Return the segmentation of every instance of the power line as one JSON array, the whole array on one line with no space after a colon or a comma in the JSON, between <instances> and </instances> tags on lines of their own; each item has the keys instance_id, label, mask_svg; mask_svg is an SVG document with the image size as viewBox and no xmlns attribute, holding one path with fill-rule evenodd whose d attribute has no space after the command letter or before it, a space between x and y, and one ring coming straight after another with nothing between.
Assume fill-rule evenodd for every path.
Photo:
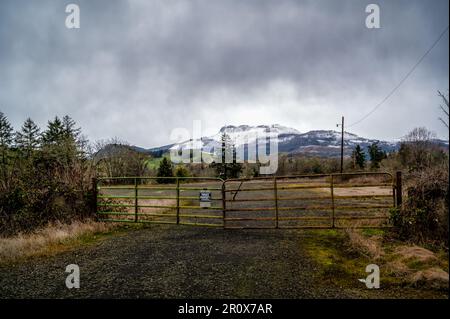
<instances>
[{"instance_id":1,"label":"power line","mask_svg":"<svg viewBox=\"0 0 450 319\"><path fill-rule=\"evenodd\" d=\"M390 98L393 94L407 79L414 71L418 66L437 44L442 38L449 28L449 26L447 26L437 39L432 45L422 56L417 62L410 70L401 80L388 94L383 100L379 103L369 112L360 119L357 121L347 126L347 128L351 127L358 124L364 120L372 114L385 102Z\"/></svg>"}]
</instances>

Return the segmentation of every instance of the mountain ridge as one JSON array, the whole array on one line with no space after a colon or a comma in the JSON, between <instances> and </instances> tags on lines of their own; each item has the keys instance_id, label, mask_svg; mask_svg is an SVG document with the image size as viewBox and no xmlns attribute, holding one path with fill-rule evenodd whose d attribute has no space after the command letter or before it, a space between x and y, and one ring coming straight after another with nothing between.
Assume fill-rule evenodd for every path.
<instances>
[{"instance_id":1,"label":"mountain ridge","mask_svg":"<svg viewBox=\"0 0 450 319\"><path fill-rule=\"evenodd\" d=\"M246 125L228 125L221 127L217 134L209 136L205 136L195 141L201 146L202 150L207 152L211 151L215 148L220 148L221 143L220 140L223 133L228 135L238 149L242 147L246 148L255 145L257 136L261 141L261 136L267 136L271 138L276 138L278 142L278 150L280 153L295 154L301 154L309 156L330 157L340 156L341 132L330 130L313 130L303 133L293 128L277 124L270 125L258 125L254 126ZM400 142L388 141L361 137L356 134L346 131L344 134L344 155L349 156L357 144L367 153L367 147L376 142L382 150L388 153L395 151L399 148ZM192 139L184 141L147 149L139 148L140 151L157 156L174 149L180 150L192 148ZM442 144L448 146L448 142L440 140L436 140L438 144Z\"/></svg>"}]
</instances>

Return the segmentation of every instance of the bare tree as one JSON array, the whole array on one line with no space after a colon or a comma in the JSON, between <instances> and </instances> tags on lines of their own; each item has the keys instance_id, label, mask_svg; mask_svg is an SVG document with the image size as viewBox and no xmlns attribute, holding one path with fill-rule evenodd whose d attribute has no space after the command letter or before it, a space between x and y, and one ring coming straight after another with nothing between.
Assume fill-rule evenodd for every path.
<instances>
[{"instance_id":1,"label":"bare tree","mask_svg":"<svg viewBox=\"0 0 450 319\"><path fill-rule=\"evenodd\" d=\"M128 143L115 138L104 141L97 141L95 144L96 151L93 157L100 175L105 175L108 177L135 176L142 176L146 170L146 163L150 156L136 151Z\"/></svg>"},{"instance_id":2,"label":"bare tree","mask_svg":"<svg viewBox=\"0 0 450 319\"><path fill-rule=\"evenodd\" d=\"M399 152L403 164L414 170L420 170L431 166L432 164L441 153L437 145L433 142L436 138L436 134L428 130L424 127L419 127L414 129L406 135L402 141Z\"/></svg>"},{"instance_id":3,"label":"bare tree","mask_svg":"<svg viewBox=\"0 0 450 319\"><path fill-rule=\"evenodd\" d=\"M438 90L438 95L442 98L444 102L444 106L440 104L440 108L445 115L445 119L444 119L441 117L439 117L439 119L448 129L449 127L449 100L448 95L447 93L447 97L439 91Z\"/></svg>"}]
</instances>

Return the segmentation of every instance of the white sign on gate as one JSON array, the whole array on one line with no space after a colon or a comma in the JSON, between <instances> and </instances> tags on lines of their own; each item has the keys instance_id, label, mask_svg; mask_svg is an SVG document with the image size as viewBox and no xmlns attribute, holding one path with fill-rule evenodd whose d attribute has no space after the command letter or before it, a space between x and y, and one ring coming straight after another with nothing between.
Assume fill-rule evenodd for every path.
<instances>
[{"instance_id":1,"label":"white sign on gate","mask_svg":"<svg viewBox=\"0 0 450 319\"><path fill-rule=\"evenodd\" d=\"M207 207L211 207L211 192L207 190L201 190L199 195L200 207L206 208Z\"/></svg>"}]
</instances>

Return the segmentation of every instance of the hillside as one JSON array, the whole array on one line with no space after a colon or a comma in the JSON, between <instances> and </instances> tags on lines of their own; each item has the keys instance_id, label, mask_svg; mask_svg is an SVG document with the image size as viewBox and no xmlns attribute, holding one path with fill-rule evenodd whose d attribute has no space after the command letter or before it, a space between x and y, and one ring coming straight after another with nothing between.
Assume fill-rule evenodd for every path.
<instances>
[{"instance_id":1,"label":"hillside","mask_svg":"<svg viewBox=\"0 0 450 319\"><path fill-rule=\"evenodd\" d=\"M324 157L340 156L341 133L336 131L328 130L315 130L304 133L302 133L295 129L275 124L270 126L265 125L253 126L246 125L234 126L231 125L222 127L216 135L202 137L196 144L205 152L212 152L215 148L219 148L221 144L220 140L223 133L227 134L233 142L238 150L241 148L255 147L256 139L257 135L259 139L259 144L266 136L277 139L279 152L290 154L299 154ZM359 145L366 151L368 146L373 143L378 142L380 147L387 152L391 152L398 148L398 143L365 138L349 132L345 132L344 139L344 151L345 155L350 155L355 146ZM192 148L190 140L180 143L176 143L155 148L148 149L144 152L159 156L163 153L167 152L171 149L177 149L179 150Z\"/></svg>"}]
</instances>

